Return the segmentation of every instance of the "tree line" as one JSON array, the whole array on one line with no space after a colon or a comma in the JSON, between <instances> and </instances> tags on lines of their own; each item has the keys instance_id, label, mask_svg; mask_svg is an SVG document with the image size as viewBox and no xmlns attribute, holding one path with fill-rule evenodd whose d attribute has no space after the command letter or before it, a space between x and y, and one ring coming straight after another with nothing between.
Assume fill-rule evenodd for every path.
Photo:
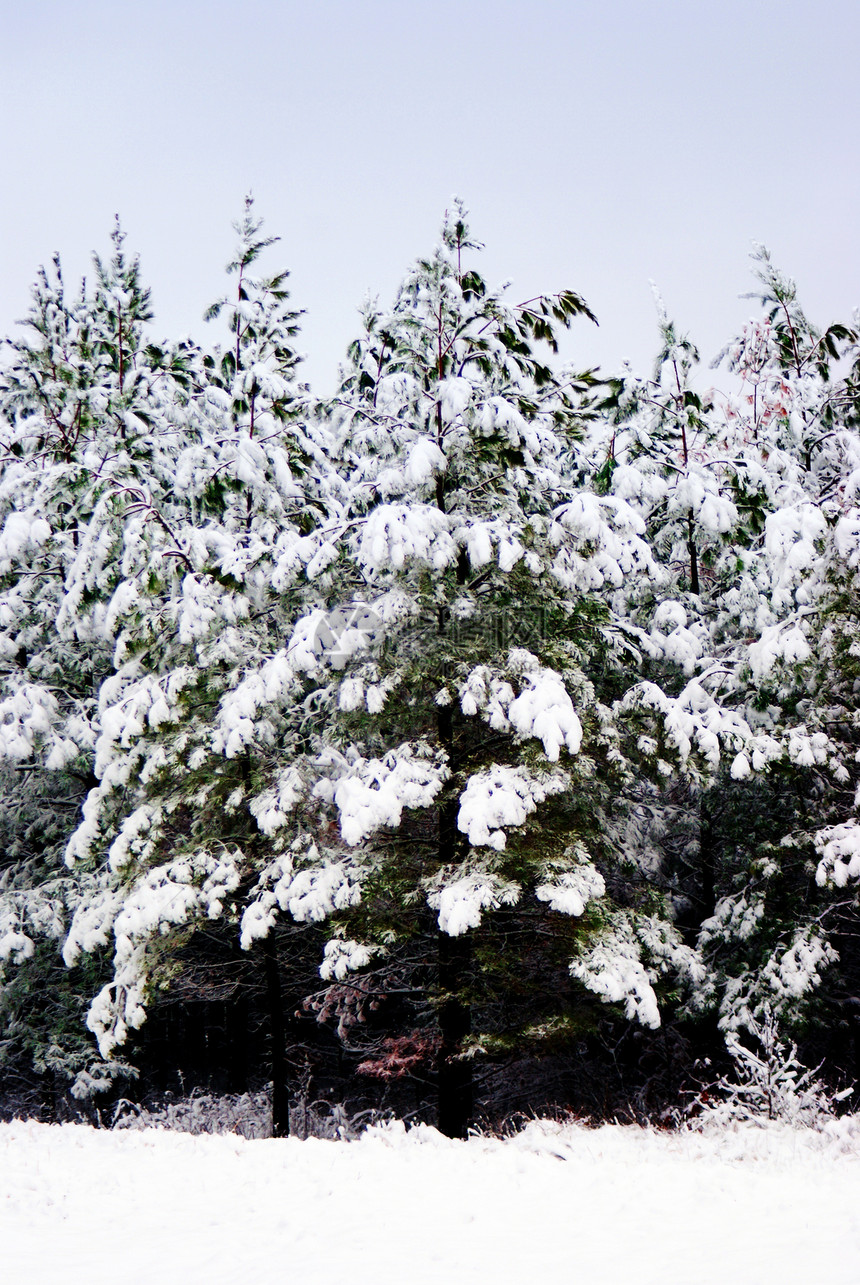
<instances>
[{"instance_id":1,"label":"tree line","mask_svg":"<svg viewBox=\"0 0 860 1285\"><path fill-rule=\"evenodd\" d=\"M290 1100L314 1092L435 1120L447 1135L462 1136L474 1120L554 1106L599 1113L670 1113L725 1052L778 1023L841 1086L858 1077L857 925L860 488L860 348L856 323L816 329L763 247L753 257L759 312L719 357L721 392L657 299L659 349L650 377L578 369L557 359L561 330L595 322L586 301L571 289L517 303L484 281L462 204L446 213L438 245L408 271L390 307L368 300L332 397L319 399L303 381L286 273L262 270L273 245L247 199L225 293L206 314L222 327L220 343L155 342L149 293L118 225L91 281L67 292L58 259L37 277L30 311L0 367L0 1048L8 1108L54 1111L188 1083L236 1089L271 1082L275 1133L288 1130Z\"/></svg>"}]
</instances>

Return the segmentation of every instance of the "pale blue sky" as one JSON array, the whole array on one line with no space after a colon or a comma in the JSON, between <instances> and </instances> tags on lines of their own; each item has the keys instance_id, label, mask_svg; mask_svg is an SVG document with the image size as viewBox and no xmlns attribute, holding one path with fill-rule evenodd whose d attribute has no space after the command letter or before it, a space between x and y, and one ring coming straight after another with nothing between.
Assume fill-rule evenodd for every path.
<instances>
[{"instance_id":1,"label":"pale blue sky","mask_svg":"<svg viewBox=\"0 0 860 1285\"><path fill-rule=\"evenodd\" d=\"M615 368L625 356L642 368L655 348L655 320L648 279L656 278L671 313L710 358L751 312L747 255L753 238L768 243L777 262L796 277L809 312L821 322L847 318L860 301L860 77L860 4L855 0L614 1L596 3L370 0L246 0L230 4L187 0L31 0L6 8L0 64L0 334L26 311L34 270L58 248L69 280L87 269L90 250L106 248L114 212L119 212L154 295L159 332L205 334L202 311L220 292L243 194L251 187L269 231L283 238L270 263L291 267L294 304L307 309L302 346L311 354L305 373L325 392L356 325L358 304L368 288L389 298L410 260L433 245L442 211L455 191L468 202L475 233L488 244L482 268L492 282L511 277L515 299L570 286L584 294L602 322L599 333L581 322L567 355Z\"/></svg>"}]
</instances>

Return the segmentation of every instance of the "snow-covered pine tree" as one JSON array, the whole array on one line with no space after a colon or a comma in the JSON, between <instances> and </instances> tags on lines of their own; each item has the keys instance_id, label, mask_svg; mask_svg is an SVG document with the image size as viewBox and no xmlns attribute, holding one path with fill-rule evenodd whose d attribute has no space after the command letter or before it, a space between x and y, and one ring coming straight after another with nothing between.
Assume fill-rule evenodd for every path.
<instances>
[{"instance_id":1,"label":"snow-covered pine tree","mask_svg":"<svg viewBox=\"0 0 860 1285\"><path fill-rule=\"evenodd\" d=\"M749 853L749 868L735 870L735 884L720 901L701 942L727 970L721 1019L726 1028L754 1023L769 1009L783 1022L799 1022L837 1002L835 1027L845 1022L845 1003L857 966L852 936L857 899L844 896L851 859L839 826L821 826L851 813L857 786L855 708L856 700L854 547L859 529L854 480L860 460L853 382L837 374L841 363L857 359L857 330L838 323L821 332L809 322L798 302L796 287L759 247L754 258L763 313L724 354L743 382L741 394L728 404L727 415L739 437L748 475L763 498L764 528L745 559L759 594L756 614L737 650L736 695L767 735L736 762L732 774L749 785L762 767L783 783L792 805L776 817L770 842ZM722 609L727 616L734 606L727 594Z\"/></svg>"},{"instance_id":2,"label":"snow-covered pine tree","mask_svg":"<svg viewBox=\"0 0 860 1285\"><path fill-rule=\"evenodd\" d=\"M851 1096L852 1089L834 1093L816 1076L821 1067L809 1069L798 1060L796 1043L785 1044L770 1006L766 1002L759 1017L748 1016L744 1024L746 1037L751 1037L757 1047L748 1047L733 1030L727 1033L726 1044L733 1063L733 1074L723 1076L692 1102L693 1126L698 1129L721 1128L741 1122L763 1123L777 1120L795 1127L823 1128L832 1120L838 1103Z\"/></svg>"},{"instance_id":3,"label":"snow-covered pine tree","mask_svg":"<svg viewBox=\"0 0 860 1285\"><path fill-rule=\"evenodd\" d=\"M91 1004L88 1020L105 1058L143 1021L153 988L167 979L175 949L187 942L197 925L233 915L243 890L284 843L279 833L302 790L292 762L312 712L293 703L294 680L282 648L307 600L305 571L318 547L314 531L335 493L322 430L314 428L305 389L295 380L295 313L287 309L284 275L257 281L244 271L268 245L247 202L236 257L227 270L238 274L237 297L229 313L230 350L195 356L189 367L188 393L173 404L175 453L167 491L159 495L144 486L122 488L124 523L117 558L122 574L105 613L104 631L113 643L115 672L101 685L94 766L96 781L66 852L66 861L90 888L74 916L63 952L69 966L114 941L113 976Z\"/></svg>"},{"instance_id":4,"label":"snow-covered pine tree","mask_svg":"<svg viewBox=\"0 0 860 1285\"><path fill-rule=\"evenodd\" d=\"M642 653L641 682L627 699L669 713L676 750L684 761L684 740L697 722L704 736L705 773L677 771L665 753L658 725L643 728L642 751L664 758L652 779L640 775L640 821L653 877L659 878L688 941L694 942L699 925L713 913L717 896L717 847L713 828L725 793L718 783L727 773L724 750L731 747L729 761L746 745L752 730L724 699L727 678L735 662L730 650L737 642L738 629L724 606L744 575L748 548L764 522L757 494L748 495L738 469L737 446L727 431L717 394L703 389L697 348L670 319L655 288L660 344L651 378L641 378L626 370L609 407L612 433L607 442L606 423L596 425L589 446L599 486L630 504L642 521L656 564L653 577L627 579L618 608ZM697 993L711 990L703 975Z\"/></svg>"},{"instance_id":5,"label":"snow-covered pine tree","mask_svg":"<svg viewBox=\"0 0 860 1285\"><path fill-rule=\"evenodd\" d=\"M630 617L643 631L643 648L663 683L676 692L683 680L670 678L671 665L681 665L687 676L684 699L718 730L734 720L737 755L686 801L664 796L665 823L671 822L663 869L684 923L710 966L699 1002L716 1002L722 1026L750 1025L769 1003L786 1019L799 1018L835 956L820 915L831 913L809 887L810 829L850 776L849 759L833 733L840 721L834 704L821 696L834 690L832 655L834 587L846 581L834 544L857 446L842 417L851 397L846 384L831 377L831 366L854 335L844 326L817 333L798 306L795 287L761 250L755 257L765 316L751 322L724 354L741 385L732 396L702 396L691 387L695 356L691 344L673 345L674 333L661 313L662 348L656 381L630 381L620 404L632 409L615 430L610 488L636 506L659 553L673 506L664 498L688 486L685 549L678 531L666 562L662 604L634 592ZM667 413L674 454L663 451Z\"/></svg>"},{"instance_id":6,"label":"snow-covered pine tree","mask_svg":"<svg viewBox=\"0 0 860 1285\"><path fill-rule=\"evenodd\" d=\"M249 438L264 436L280 423L286 422L302 402L302 387L294 377L300 358L292 343L299 331L300 312L289 307L288 271L264 277L253 276L248 272L265 251L281 238L262 236L262 221L255 216L252 196L245 198L243 217L233 226L239 237L235 258L227 264L227 274L236 277L235 292L216 301L204 314L208 321L224 316L230 338L226 347L206 363L213 383L227 391L234 423L242 428Z\"/></svg>"},{"instance_id":7,"label":"snow-covered pine tree","mask_svg":"<svg viewBox=\"0 0 860 1285\"><path fill-rule=\"evenodd\" d=\"M76 1034L79 1006L67 980L56 977L57 946L71 914L91 889L64 873L62 854L83 795L94 783L93 749L98 732L98 689L116 671L109 605L122 580L122 533L131 495L169 493L176 447L172 412L186 361L183 348L146 345L143 327L150 314L137 260L124 257L122 231L116 226L110 260L96 260L95 286L68 300L57 258L53 274L40 271L23 335L8 344L11 352L0 378L4 431L0 510L2 553L2 768L7 780L2 908L4 959L22 964L7 979L3 1001L14 1036L6 1049L29 1045L36 1066L72 1073L92 1059ZM75 1017L60 1005L39 1007L25 1001L40 968L57 995L66 995ZM104 1083L103 1066L95 1079Z\"/></svg>"},{"instance_id":8,"label":"snow-covered pine tree","mask_svg":"<svg viewBox=\"0 0 860 1285\"><path fill-rule=\"evenodd\" d=\"M563 954L576 984L568 996L548 998L532 1033L558 1021L583 986L651 1026L660 1023L653 980L696 971L697 963L648 893L637 906L614 904L600 869L620 870L627 855L613 846L621 834L622 787L632 768L621 747L625 708L616 701L635 680L638 657L613 606L626 577L652 575L652 560L641 521L624 500L579 487L573 479L576 439L593 409L593 377L553 374L535 346L588 309L573 291L512 306L466 262L475 246L459 203L446 218L439 247L409 273L388 313L371 304L333 404L350 491L349 510L328 535L328 613L318 609L300 621L287 653L293 668L306 670L307 697L319 715L312 750L297 764L310 787L304 812L309 832L295 847L321 857L315 874L319 913L339 912L323 964L322 977L340 983L376 957L402 979L406 955L420 961L406 986L434 1001L440 1128L461 1136L471 1118L471 1054L511 1031L490 1014L499 952L519 948L524 972L537 925ZM267 932L278 907L293 910L294 858L274 862L245 916L245 937ZM701 757L700 747L687 744L689 762Z\"/></svg>"},{"instance_id":9,"label":"snow-covered pine tree","mask_svg":"<svg viewBox=\"0 0 860 1285\"><path fill-rule=\"evenodd\" d=\"M857 338L846 326L834 325L820 334L803 314L795 288L761 248L755 256L763 312L724 353L743 386L725 408L726 429L748 494L754 491L761 525L743 553L743 577L720 600L718 613L735 662L728 695L743 711L756 734L732 767L735 817L747 816L747 833L739 840L714 912L702 929L701 942L719 977L721 1025L752 1028L769 1008L784 1022L795 1023L824 1010L832 985L816 995L840 952L853 950L844 933L846 906L823 889L830 879L826 858L818 863L818 884L810 879L828 839L821 838L817 858L811 835L850 798L856 779L852 681L837 657L850 626L851 608L842 613L851 572L841 534L851 525L854 507L850 479L859 459L857 438L847 422L846 383L833 376L833 366ZM771 832L761 836L748 822L750 799L756 814L769 816Z\"/></svg>"}]
</instances>

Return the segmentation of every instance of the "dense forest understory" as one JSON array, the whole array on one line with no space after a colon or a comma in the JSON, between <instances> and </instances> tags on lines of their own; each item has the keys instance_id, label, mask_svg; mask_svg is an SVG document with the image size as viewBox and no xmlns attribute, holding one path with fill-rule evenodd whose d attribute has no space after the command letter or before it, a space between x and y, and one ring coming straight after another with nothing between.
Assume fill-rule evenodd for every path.
<instances>
[{"instance_id":1,"label":"dense forest understory","mask_svg":"<svg viewBox=\"0 0 860 1285\"><path fill-rule=\"evenodd\" d=\"M709 373L657 299L658 354L650 377L577 370L557 359L560 330L596 320L575 291L514 303L483 280L462 205L447 212L438 246L409 270L390 308L368 300L332 397L320 400L303 381L286 272L261 272L273 246L247 200L225 294L209 311L221 342L155 342L149 295L120 231L79 292L67 292L58 261L39 274L21 334L5 342L0 378L0 1107L6 1115L109 1119L118 1102L269 1091L273 1132L286 1134L298 1108L369 1118L374 1111L435 1122L449 1137L535 1111L670 1121L742 1084L772 1114L805 1100L851 1102L860 1073L859 825L860 353L857 320L817 330L764 248L753 256L759 310Z\"/></svg>"}]
</instances>

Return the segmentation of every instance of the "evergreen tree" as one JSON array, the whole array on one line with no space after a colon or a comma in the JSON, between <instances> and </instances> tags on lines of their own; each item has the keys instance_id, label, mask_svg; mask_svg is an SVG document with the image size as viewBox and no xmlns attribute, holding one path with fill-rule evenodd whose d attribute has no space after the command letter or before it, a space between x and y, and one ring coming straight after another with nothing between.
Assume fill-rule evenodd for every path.
<instances>
[{"instance_id":1,"label":"evergreen tree","mask_svg":"<svg viewBox=\"0 0 860 1285\"><path fill-rule=\"evenodd\" d=\"M480 1018L501 1001L497 949L523 940L526 923L559 940L574 980L652 1027L660 1022L653 980L697 971L696 961L658 909L652 889L632 905L616 903L606 890L610 871L619 872L624 788L634 771L623 750L630 720L618 698L634 680L636 656L612 603L626 576L652 574L642 523L624 501L576 485L577 437L595 409L592 376L553 375L534 347L588 309L573 291L512 307L463 260L475 248L459 205L444 224L440 246L409 273L389 313L367 305L364 334L353 346L334 405L350 496L348 511L330 530L329 603L300 621L286 655L307 674L306 698L319 713L312 749L297 765L306 782L307 847L319 851L320 913L339 912L321 971L341 983L351 970L387 955L393 976L402 978L405 957L417 960L406 989L432 1000L436 1018L421 1002L416 1046L434 1049L441 1129L462 1136L472 1115L472 1055L511 1029L480 1029ZM293 857L272 865L258 905L245 911L245 934L267 931L269 909L292 907ZM569 979L566 994L541 1016L562 1023L578 992ZM509 926L492 947L483 921L492 911ZM521 907L524 918L511 928L510 907Z\"/></svg>"},{"instance_id":2,"label":"evergreen tree","mask_svg":"<svg viewBox=\"0 0 860 1285\"><path fill-rule=\"evenodd\" d=\"M19 962L2 995L13 1037L6 1049L30 1046L37 1067L82 1074L79 1085L105 1084L104 1070L85 1070L92 1057L79 1036L80 999L56 973L56 942L64 936L70 916L93 889L67 877L61 858L84 793L95 784L92 753L99 731L99 690L117 669L110 610L127 572L120 555L130 496L170 491L176 448L172 422L185 356L181 348L146 346L143 329L150 310L137 261L126 261L120 227L115 228L113 257L105 264L96 258L96 285L68 302L58 259L52 275L40 271L23 337L12 342L0 389L5 424L0 505L2 564L3 731L0 757L9 786L4 824L2 919L7 963ZM47 976L73 1012L33 1008L26 998ZM145 557L147 539L139 530L137 557Z\"/></svg>"},{"instance_id":3,"label":"evergreen tree","mask_svg":"<svg viewBox=\"0 0 860 1285\"><path fill-rule=\"evenodd\" d=\"M288 701L290 681L260 680L260 667L285 677L270 661L298 613L305 565L314 558L314 527L325 511L329 471L322 432L307 426L308 397L293 376L297 359L291 345L296 314L285 308L284 274L260 285L243 272L267 246L247 203L236 257L227 270L239 272L238 301L230 316L236 347L193 357L188 396L176 408L178 448L165 497L128 488L121 565L125 575L108 608L117 671L102 687L94 769L98 783L87 798L82 821L67 844L66 862L97 889L77 908L63 951L68 965L115 940L113 977L94 1000L87 1021L106 1057L142 1022L152 995L170 974L172 957L199 924L231 916L262 858L279 841L273 836L295 794L290 737L297 733L279 707ZM263 727L229 714L249 672L270 714ZM141 558L144 530L154 551Z\"/></svg>"},{"instance_id":4,"label":"evergreen tree","mask_svg":"<svg viewBox=\"0 0 860 1285\"><path fill-rule=\"evenodd\" d=\"M630 386L620 404L632 409L616 429L611 487L637 505L658 550L667 528L664 495L697 475L700 483L686 513L686 557L676 531L672 560L678 570L663 589L673 599L657 604L634 593L630 616L643 628L643 646L665 676L667 663L682 665L688 680L681 696L724 733L733 721L737 755L709 775L686 803L687 845L669 842L663 869L682 919L710 968L697 1004L715 1006L725 1029L754 1024L768 1007L789 1020L801 1020L836 955L824 925L829 908L810 884L810 830L851 778L849 756L833 734L838 722L832 703L818 696L832 690L832 585L845 582L833 548L843 482L853 466L855 439L840 421L847 386L832 379L830 366L853 336L845 326L818 333L799 308L794 284L775 269L762 249L755 258L764 311L723 354L741 386L730 397L702 397L690 388L695 353L687 342L673 352L674 331L661 312L663 346L657 370L671 369L669 397L660 397L662 384ZM679 480L654 483L664 451L666 414L682 453L668 465Z\"/></svg>"}]
</instances>

